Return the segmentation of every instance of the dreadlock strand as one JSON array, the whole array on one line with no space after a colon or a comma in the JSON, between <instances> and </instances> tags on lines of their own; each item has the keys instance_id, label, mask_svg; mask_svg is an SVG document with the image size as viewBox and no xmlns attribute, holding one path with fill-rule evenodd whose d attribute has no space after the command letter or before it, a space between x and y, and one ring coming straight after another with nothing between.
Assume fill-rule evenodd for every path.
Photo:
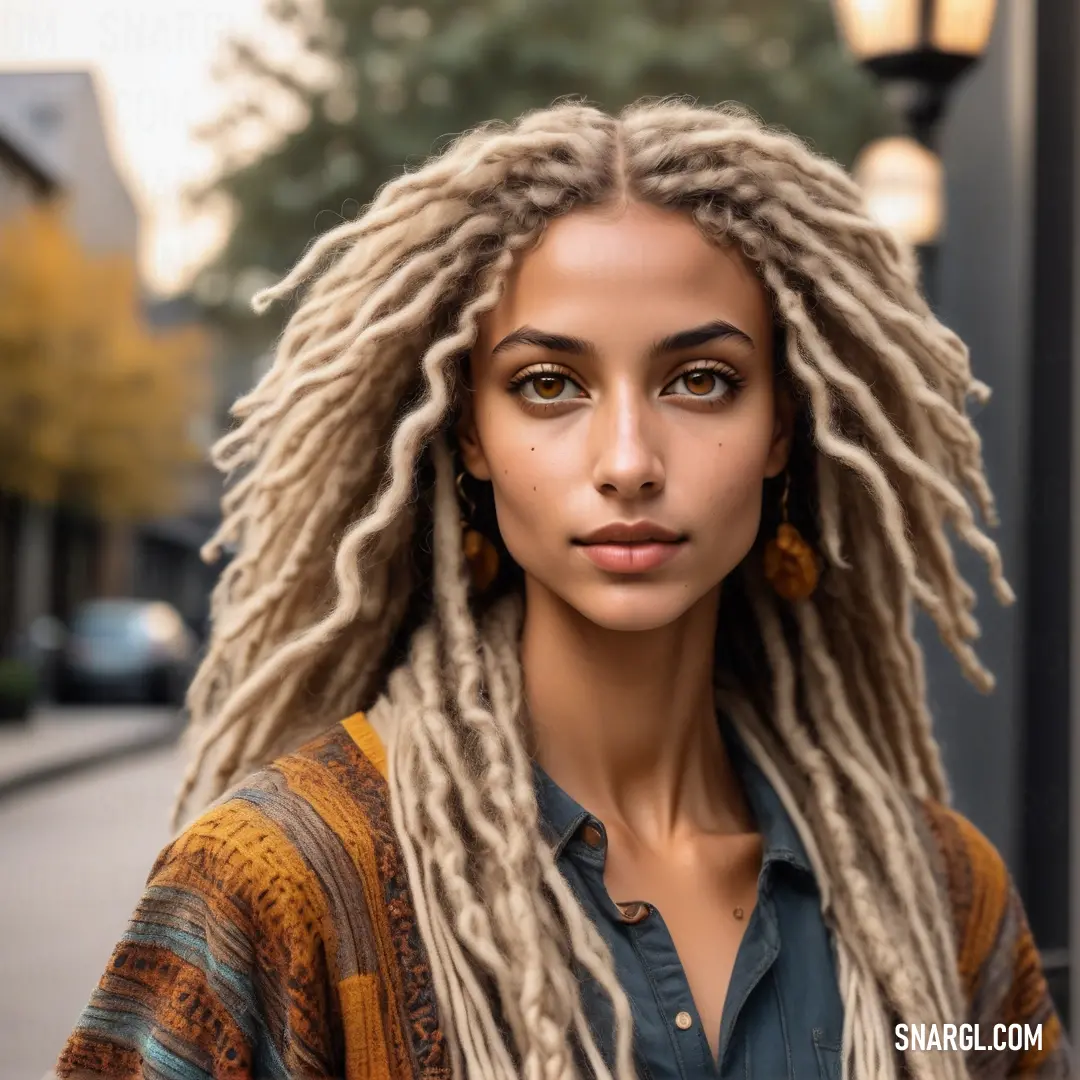
<instances>
[{"instance_id":1,"label":"dreadlock strand","mask_svg":"<svg viewBox=\"0 0 1080 1080\"><path fill-rule=\"evenodd\" d=\"M759 593L753 597L758 612L763 638L777 680L778 698L774 712L779 730L800 765L811 777L811 799L816 805L830 836L830 859L835 861L834 882L846 897L859 920L864 944L876 978L891 1002L899 1006L902 1014L922 1014L928 1002L906 970L893 970L888 958L891 954L890 945L906 939L903 924L892 918L894 899L881 891L874 899L870 881L863 869L866 853L861 851L852 830L837 780L836 767L822 748L812 743L797 714L794 698L795 669L779 620L769 600ZM816 726L824 721L814 710L819 691L807 687L807 713L812 715Z\"/></svg>"},{"instance_id":2,"label":"dreadlock strand","mask_svg":"<svg viewBox=\"0 0 1080 1080\"><path fill-rule=\"evenodd\" d=\"M844 552L844 545L841 536L840 523L842 519L841 506L841 494L840 463L823 455L816 464L818 501L821 531L820 540L823 552L832 567L848 570L852 567Z\"/></svg>"},{"instance_id":3,"label":"dreadlock strand","mask_svg":"<svg viewBox=\"0 0 1080 1080\"><path fill-rule=\"evenodd\" d=\"M449 390L440 372L447 361L456 355L472 333L471 327L465 325L430 348L421 364L427 378L428 400L398 426L390 447L391 469L390 482L368 516L349 530L342 539L334 567L341 592L339 604L331 618L338 624L353 616L361 604L362 581L348 570L355 564L362 546L388 525L402 508L409 494L411 472L421 441L426 438L442 418L449 403ZM256 618L271 605L278 602L291 585L310 554L313 540L321 523L321 515L313 514L306 519L300 536L279 576L250 598L239 612L226 633L234 637L246 631L250 620ZM331 506L340 501L341 492L328 487L318 501ZM475 318L475 310L463 310L462 320ZM300 650L305 643L298 641L291 646Z\"/></svg>"},{"instance_id":4,"label":"dreadlock strand","mask_svg":"<svg viewBox=\"0 0 1080 1080\"><path fill-rule=\"evenodd\" d=\"M912 604L910 593L898 575L890 583L879 565L881 554L863 544L872 536L872 525L864 526L858 519L858 509L852 508L851 544L865 552L860 566L877 585L862 592L857 576L848 574L833 574L822 588L833 600L830 616L850 634L845 662L863 666L880 711L881 720L880 737L891 749L905 787L920 796L934 789L937 775L917 749L912 731L911 717L926 707L913 688L916 678L910 656L893 639L892 611L897 604ZM875 634L882 647L871 651L862 647L869 634Z\"/></svg>"},{"instance_id":5,"label":"dreadlock strand","mask_svg":"<svg viewBox=\"0 0 1080 1080\"><path fill-rule=\"evenodd\" d=\"M968 678L980 689L987 690L992 687L992 679L966 640L976 635L977 628L961 605L948 604L917 571L918 562L910 545L898 497L877 462L862 449L833 435L823 418L831 408L826 379L818 368L827 361L827 356L815 355L815 341L797 342L793 336L788 349L789 365L792 372L808 389L815 408L816 438L821 449L858 469L865 477L883 515L899 562L904 569L916 600L933 618L946 644L954 654ZM778 301L792 320L792 326L800 327L804 312L786 289ZM965 587L954 573L943 577L948 593L964 592ZM989 545L986 550L991 560L997 560L996 548L979 533L980 546ZM942 552L940 534L932 530L922 534ZM777 288L784 289L783 281L768 267L765 272ZM815 360L812 364L803 358L802 349Z\"/></svg>"},{"instance_id":6,"label":"dreadlock strand","mask_svg":"<svg viewBox=\"0 0 1080 1080\"><path fill-rule=\"evenodd\" d=\"M992 574L1001 575L1000 557L995 546L975 527L970 509L958 491L942 476L912 452L898 434L864 381L835 359L801 303L794 298L788 315L807 344L807 355L812 357L821 374L845 391L847 400L857 405L859 413L892 461L946 503L946 512L955 520L960 519L959 530L972 547L989 560ZM948 569L938 577L949 597L959 636L969 638L975 637L978 628L968 614L975 596L955 571L951 550L940 532L927 530L933 552ZM935 516L924 493L917 489L911 500L913 506L926 505L928 516Z\"/></svg>"},{"instance_id":7,"label":"dreadlock strand","mask_svg":"<svg viewBox=\"0 0 1080 1080\"><path fill-rule=\"evenodd\" d=\"M900 778L884 769L849 706L843 678L827 644L831 637L814 604L796 604L795 614L799 624L806 658L818 678L806 680L811 694L818 693L822 703L828 702L833 723L822 723L819 728L822 745L835 759L843 762L853 792L860 796L871 818L882 831L899 831L902 845L885 847L884 865L901 902L902 910L921 912L920 896L931 895L934 886L931 869L921 850L907 805L896 782ZM914 937L925 964L930 968L937 1008L960 1009L959 981L953 978L947 986L935 958L955 950L955 942L943 923L928 929L918 917L913 921Z\"/></svg>"},{"instance_id":8,"label":"dreadlock strand","mask_svg":"<svg viewBox=\"0 0 1080 1080\"><path fill-rule=\"evenodd\" d=\"M342 376L350 374L364 350L372 352L385 341L398 338L403 327L429 311L432 297L442 295L448 283L459 279L462 272L474 260L469 244L497 232L498 221L492 216L476 216L456 225L437 245L400 265L361 303L351 321L305 354L303 370L274 400L263 408L260 417L261 423L270 424L289 412L301 396L323 386L342 382ZM412 301L396 312L390 305L403 295L412 295ZM355 305L357 292L354 288L349 298ZM456 253L457 257L448 263L446 258ZM432 277L432 268L439 268L436 276Z\"/></svg>"},{"instance_id":9,"label":"dreadlock strand","mask_svg":"<svg viewBox=\"0 0 1080 1080\"><path fill-rule=\"evenodd\" d=\"M430 852L413 839L421 834L419 788L422 783L420 761L421 747L407 737L420 696L414 673L406 669L399 669L390 676L387 694L376 702L371 711L372 722L392 733L390 783L392 820L403 839L402 847L410 881L414 883L430 881L432 873ZM492 1063L466 1000L468 988L449 976L455 966L451 944L454 936L438 898L430 898L428 888L414 886L413 904L419 928L431 952L431 968L441 1008L447 1013L445 1025L455 1069L485 1069L483 1075L506 1076L512 1067L509 1059L503 1061L501 1071Z\"/></svg>"},{"instance_id":10,"label":"dreadlock strand","mask_svg":"<svg viewBox=\"0 0 1080 1080\"><path fill-rule=\"evenodd\" d=\"M511 966L517 981L518 1008L515 1013L525 1027L523 1067L527 1076L560 1075L571 1063L563 1057L566 1029L573 1019L570 1008L560 1017L558 996L541 1007L548 985L558 985L558 971L546 971L542 914L529 899L529 891L540 888L540 866L535 857L535 843L518 819L522 813L532 823L536 818L535 797L531 782L531 767L523 752L512 753L508 762L505 749L518 741L512 718L502 731L478 699L481 673L475 629L468 614L458 518L449 452L441 443L435 443L436 489L435 499L436 549L444 556L439 562L448 572L436 576L436 594L458 689L458 707L463 721L479 735L491 764L483 782L484 794L500 816L500 827L492 830L475 821L478 834L485 839L502 873L489 893L494 909L505 908L512 931L505 943L510 950L523 952L519 962ZM464 794L469 791L467 782L458 782ZM553 1024L547 1020L548 1014L557 1016ZM548 959L559 962L558 954Z\"/></svg>"},{"instance_id":11,"label":"dreadlock strand","mask_svg":"<svg viewBox=\"0 0 1080 1080\"><path fill-rule=\"evenodd\" d=\"M838 836L842 848L841 859L845 879L853 909L866 911L866 947L873 967L890 1003L896 1003L902 1011L918 1015L955 1015L955 1011L941 1007L933 986L922 988L910 976L909 971L887 971L887 958L890 941L894 946L903 934L905 954L919 957L920 966L927 964L927 954L917 946L926 936L919 928L920 912L904 908L900 897L891 892L879 897L872 915L863 906L869 902L872 885L859 858L856 837L845 826L842 839ZM933 1063L920 1060L913 1074L935 1080L955 1075ZM842 781L852 787L861 770L846 754L841 771ZM810 683L807 688L807 700L810 711L816 712L824 706L821 687ZM901 843L893 816L881 815L879 820L894 843ZM939 981L939 952L931 955L932 983ZM887 871L888 860L874 862L875 872ZM857 809L856 799L848 798L848 814ZM827 734L824 742L833 751L837 746ZM925 861L925 853L918 849L913 857Z\"/></svg>"},{"instance_id":12,"label":"dreadlock strand","mask_svg":"<svg viewBox=\"0 0 1080 1080\"><path fill-rule=\"evenodd\" d=\"M816 366L803 357L803 349L812 356L812 347L793 334L788 342L787 361L789 369L808 391L813 407L816 440L821 450L850 467L860 475L874 496L883 525L900 562L911 581L913 592L926 609L945 620L946 614L941 600L919 576L913 551L907 539L903 510L894 490L880 466L870 453L836 434L831 426L834 407L833 391ZM794 309L793 326L798 326L799 313L792 294L776 271L766 266L764 275L777 293L778 303L786 316Z\"/></svg>"}]
</instances>

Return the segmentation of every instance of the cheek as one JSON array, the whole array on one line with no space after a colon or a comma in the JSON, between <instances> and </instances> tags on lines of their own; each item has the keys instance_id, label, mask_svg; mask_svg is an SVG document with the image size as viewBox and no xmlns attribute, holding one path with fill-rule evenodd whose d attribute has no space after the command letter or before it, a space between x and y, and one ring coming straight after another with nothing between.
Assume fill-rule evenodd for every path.
<instances>
[{"instance_id":1,"label":"cheek","mask_svg":"<svg viewBox=\"0 0 1080 1080\"><path fill-rule=\"evenodd\" d=\"M508 545L539 536L554 524L557 513L565 507L570 492L574 489L573 474L567 466L566 453L554 453L551 446L534 439L501 447L492 460L497 463L493 469L491 480L500 531Z\"/></svg>"},{"instance_id":2,"label":"cheek","mask_svg":"<svg viewBox=\"0 0 1080 1080\"><path fill-rule=\"evenodd\" d=\"M567 440L553 439L550 422L538 424L523 416L517 406L510 407L500 400L487 400L477 412L477 425L489 471L500 532L511 553L517 557L515 547L533 542L551 519L550 511L564 504L572 483L574 466L580 467L580 448L569 448Z\"/></svg>"},{"instance_id":3,"label":"cheek","mask_svg":"<svg viewBox=\"0 0 1080 1080\"><path fill-rule=\"evenodd\" d=\"M756 537L760 523L762 490L771 446L771 431L765 436L760 425L751 425L747 429L733 428L720 432L706 445L685 446L681 472L685 479L682 499L703 533L717 537L716 551L719 558L728 558L734 550L739 558L746 554Z\"/></svg>"},{"instance_id":4,"label":"cheek","mask_svg":"<svg viewBox=\"0 0 1080 1080\"><path fill-rule=\"evenodd\" d=\"M484 388L476 397L476 425L496 493L504 495L508 501L521 499L528 502L535 486L537 496L544 497L545 490L565 490L565 485L581 472L587 426L582 424L580 415L568 411L560 416L538 417L528 413L504 389Z\"/></svg>"},{"instance_id":5,"label":"cheek","mask_svg":"<svg viewBox=\"0 0 1080 1080\"><path fill-rule=\"evenodd\" d=\"M700 495L700 503L703 512L715 521L715 525L721 535L737 531L740 535L748 529L755 534L760 515L762 484L762 473L753 468L756 462L739 462L729 458L724 467L713 470L708 492L702 491Z\"/></svg>"}]
</instances>

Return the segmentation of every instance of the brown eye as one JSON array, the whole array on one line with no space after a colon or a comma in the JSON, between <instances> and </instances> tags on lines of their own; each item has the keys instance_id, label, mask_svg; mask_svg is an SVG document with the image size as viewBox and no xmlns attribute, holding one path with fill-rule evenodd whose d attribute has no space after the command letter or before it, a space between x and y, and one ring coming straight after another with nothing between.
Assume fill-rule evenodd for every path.
<instances>
[{"instance_id":1,"label":"brown eye","mask_svg":"<svg viewBox=\"0 0 1080 1080\"><path fill-rule=\"evenodd\" d=\"M737 394L742 382L735 374L729 374L726 370L720 371L705 367L684 371L665 389L665 394L677 397L687 398L691 397L712 403L720 403L733 398Z\"/></svg>"},{"instance_id":2,"label":"brown eye","mask_svg":"<svg viewBox=\"0 0 1080 1080\"><path fill-rule=\"evenodd\" d=\"M690 394L705 396L715 387L716 378L712 373L704 371L691 372L684 376L684 382Z\"/></svg>"},{"instance_id":3,"label":"brown eye","mask_svg":"<svg viewBox=\"0 0 1080 1080\"><path fill-rule=\"evenodd\" d=\"M526 402L536 405L543 405L561 403L583 396L580 386L569 376L558 371L543 370L531 373L523 373L512 386L514 392Z\"/></svg>"},{"instance_id":4,"label":"brown eye","mask_svg":"<svg viewBox=\"0 0 1080 1080\"><path fill-rule=\"evenodd\" d=\"M533 378L532 383L538 396L545 400L552 400L558 397L566 387L567 380L563 377L558 375L541 375Z\"/></svg>"}]
</instances>

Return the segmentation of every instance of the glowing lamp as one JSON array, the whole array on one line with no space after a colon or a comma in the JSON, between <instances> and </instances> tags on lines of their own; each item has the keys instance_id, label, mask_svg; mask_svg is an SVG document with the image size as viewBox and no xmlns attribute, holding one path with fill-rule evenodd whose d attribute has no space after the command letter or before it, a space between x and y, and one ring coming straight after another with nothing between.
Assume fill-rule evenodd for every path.
<instances>
[{"instance_id":1,"label":"glowing lamp","mask_svg":"<svg viewBox=\"0 0 1080 1080\"><path fill-rule=\"evenodd\" d=\"M929 144L933 130L940 118L948 90L958 77L979 60L988 44L994 21L996 0L832 0L839 30L855 57L877 77L901 91L899 95L916 137Z\"/></svg>"},{"instance_id":2,"label":"glowing lamp","mask_svg":"<svg viewBox=\"0 0 1080 1080\"><path fill-rule=\"evenodd\" d=\"M870 215L913 245L920 246L935 243L939 237L944 217L944 179L942 163L936 154L910 137L890 137L876 140L867 145L853 164L853 177L863 190Z\"/></svg>"},{"instance_id":3,"label":"glowing lamp","mask_svg":"<svg viewBox=\"0 0 1080 1080\"><path fill-rule=\"evenodd\" d=\"M978 59L986 49L993 24L997 0L833 0L838 25L851 50L860 61L869 66L885 66L901 77L925 76L925 66L943 68L954 66L961 70Z\"/></svg>"}]
</instances>

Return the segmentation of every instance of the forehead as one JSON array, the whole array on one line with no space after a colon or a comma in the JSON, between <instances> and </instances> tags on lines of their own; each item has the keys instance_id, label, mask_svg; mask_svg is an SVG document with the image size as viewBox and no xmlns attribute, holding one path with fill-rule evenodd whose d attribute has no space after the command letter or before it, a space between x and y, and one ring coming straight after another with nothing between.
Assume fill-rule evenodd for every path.
<instances>
[{"instance_id":1,"label":"forehead","mask_svg":"<svg viewBox=\"0 0 1080 1080\"><path fill-rule=\"evenodd\" d=\"M749 261L734 247L722 247L707 240L687 214L632 201L618 206L578 209L551 222L536 247L521 254L509 276L499 303L481 322L481 340L493 345L502 335L525 324L556 332L595 334L618 327L628 335L635 327L651 335L662 325L664 332L716 318L726 318L756 338L771 317L767 291Z\"/></svg>"}]
</instances>

